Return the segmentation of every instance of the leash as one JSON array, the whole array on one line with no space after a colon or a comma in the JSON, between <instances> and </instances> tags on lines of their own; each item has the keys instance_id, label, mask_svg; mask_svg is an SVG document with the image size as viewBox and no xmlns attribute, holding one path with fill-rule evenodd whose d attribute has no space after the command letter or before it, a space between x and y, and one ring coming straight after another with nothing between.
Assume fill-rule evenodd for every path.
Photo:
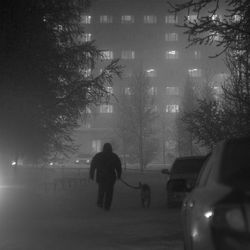
<instances>
[{"instance_id":1,"label":"leash","mask_svg":"<svg viewBox=\"0 0 250 250\"><path fill-rule=\"evenodd\" d=\"M134 189L139 189L142 187L138 186L135 186L131 185L125 181L121 178L120 177L120 181L126 185L127 186Z\"/></svg>"}]
</instances>

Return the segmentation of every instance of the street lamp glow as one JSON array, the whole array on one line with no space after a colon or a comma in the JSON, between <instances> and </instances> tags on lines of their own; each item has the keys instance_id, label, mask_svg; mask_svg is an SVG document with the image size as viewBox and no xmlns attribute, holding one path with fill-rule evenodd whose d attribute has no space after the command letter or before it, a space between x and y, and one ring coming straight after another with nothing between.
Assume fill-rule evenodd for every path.
<instances>
[{"instance_id":1,"label":"street lamp glow","mask_svg":"<svg viewBox=\"0 0 250 250\"><path fill-rule=\"evenodd\" d=\"M176 53L176 51L169 51L168 54L175 55Z\"/></svg>"},{"instance_id":2,"label":"street lamp glow","mask_svg":"<svg viewBox=\"0 0 250 250\"><path fill-rule=\"evenodd\" d=\"M12 161L11 165L13 166L13 167L17 165L16 161Z\"/></svg>"},{"instance_id":3,"label":"street lamp glow","mask_svg":"<svg viewBox=\"0 0 250 250\"><path fill-rule=\"evenodd\" d=\"M190 69L189 72L194 72L199 70L195 68L196 69Z\"/></svg>"},{"instance_id":4,"label":"street lamp glow","mask_svg":"<svg viewBox=\"0 0 250 250\"><path fill-rule=\"evenodd\" d=\"M210 210L206 212L205 211L204 216L208 219L213 216L213 211Z\"/></svg>"},{"instance_id":5,"label":"street lamp glow","mask_svg":"<svg viewBox=\"0 0 250 250\"><path fill-rule=\"evenodd\" d=\"M150 73L155 71L155 69L149 69L145 71L148 73Z\"/></svg>"}]
</instances>

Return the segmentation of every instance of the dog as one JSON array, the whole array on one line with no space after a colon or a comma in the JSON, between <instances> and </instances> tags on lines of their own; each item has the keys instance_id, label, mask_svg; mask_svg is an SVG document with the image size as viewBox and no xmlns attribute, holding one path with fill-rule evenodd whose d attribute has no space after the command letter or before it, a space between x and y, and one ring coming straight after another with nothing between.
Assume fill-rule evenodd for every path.
<instances>
[{"instance_id":1,"label":"dog","mask_svg":"<svg viewBox=\"0 0 250 250\"><path fill-rule=\"evenodd\" d=\"M151 189L149 185L144 183L139 182L139 187L141 191L141 203L143 208L148 208L150 207L151 199Z\"/></svg>"}]
</instances>

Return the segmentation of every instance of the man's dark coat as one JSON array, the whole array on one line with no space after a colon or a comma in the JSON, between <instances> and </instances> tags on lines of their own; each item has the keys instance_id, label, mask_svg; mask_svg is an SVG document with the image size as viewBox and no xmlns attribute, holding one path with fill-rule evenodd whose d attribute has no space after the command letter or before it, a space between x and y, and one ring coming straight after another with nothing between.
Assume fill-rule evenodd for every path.
<instances>
[{"instance_id":1,"label":"man's dark coat","mask_svg":"<svg viewBox=\"0 0 250 250\"><path fill-rule=\"evenodd\" d=\"M104 148L102 152L96 154L93 158L91 162L90 171L90 178L93 179L96 170L96 182L99 183L110 183L110 184L115 182L116 178L120 179L122 170L121 167L121 162L119 158L116 154L112 152L112 149Z\"/></svg>"}]
</instances>

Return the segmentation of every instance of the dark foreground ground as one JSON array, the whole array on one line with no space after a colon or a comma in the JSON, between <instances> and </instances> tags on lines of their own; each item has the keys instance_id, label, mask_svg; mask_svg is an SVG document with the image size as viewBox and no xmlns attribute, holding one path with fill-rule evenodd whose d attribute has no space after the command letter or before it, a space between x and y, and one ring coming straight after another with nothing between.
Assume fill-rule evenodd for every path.
<instances>
[{"instance_id":1,"label":"dark foreground ground","mask_svg":"<svg viewBox=\"0 0 250 250\"><path fill-rule=\"evenodd\" d=\"M36 174L31 177L21 178L1 186L0 193L0 250L90 250L95 249L106 250L147 249L158 250L162 249L179 250L183 249L180 219L180 211L176 209L167 209L165 199L165 177L158 171L149 171L142 173L135 171L125 171L122 177L132 185L137 185L139 181L148 183L152 190L152 203L150 209L142 209L140 203L140 194L138 190L132 189L120 182L116 182L113 205L110 211L105 211L95 206L97 187L95 183L88 180L86 171L77 172L69 174L85 179L82 183L63 188L58 185L55 191L52 183L53 179L62 177L62 173L54 171L46 174L46 179L41 178L42 174ZM45 189L44 179L48 184ZM24 183L32 183L27 187ZM70 173L63 173L64 177Z\"/></svg>"}]
</instances>

